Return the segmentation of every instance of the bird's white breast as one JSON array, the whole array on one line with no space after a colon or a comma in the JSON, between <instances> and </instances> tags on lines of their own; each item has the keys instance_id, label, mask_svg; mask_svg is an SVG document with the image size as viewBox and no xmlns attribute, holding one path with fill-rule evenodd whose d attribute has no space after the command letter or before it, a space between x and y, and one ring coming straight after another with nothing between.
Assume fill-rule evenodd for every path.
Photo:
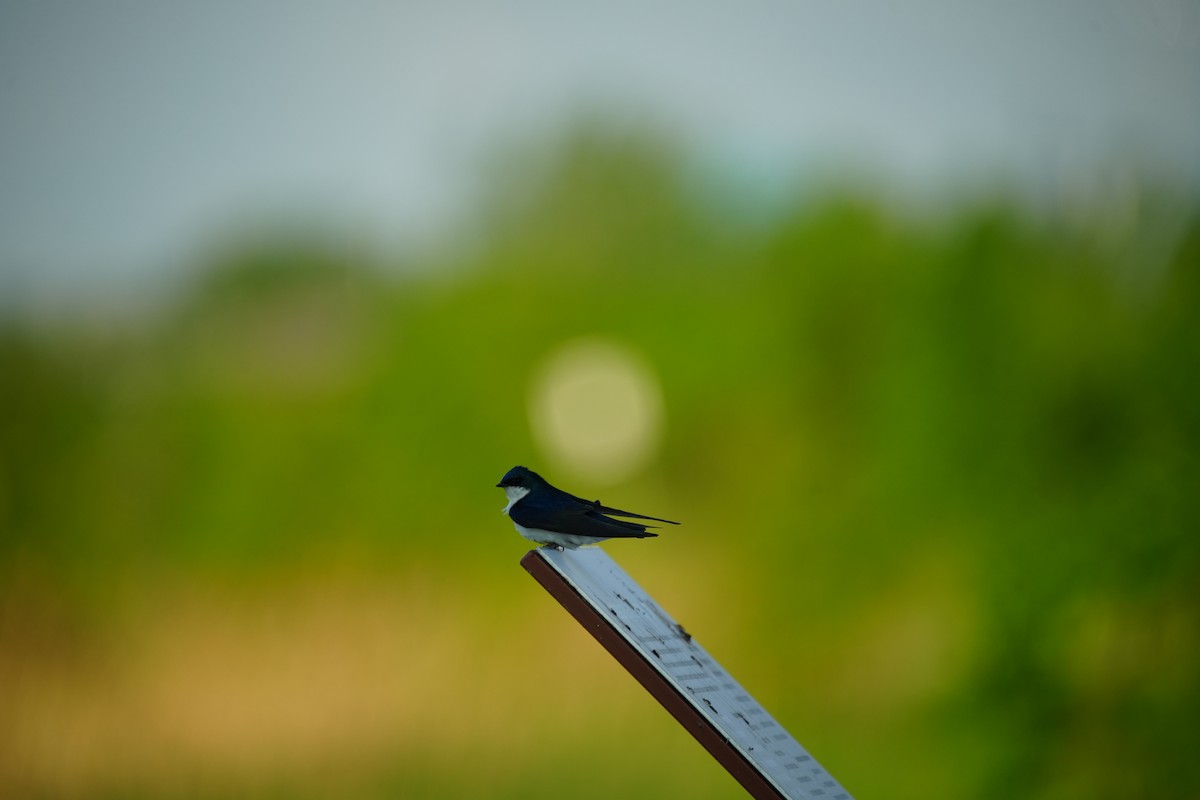
<instances>
[{"instance_id":1,"label":"bird's white breast","mask_svg":"<svg viewBox=\"0 0 1200 800\"><path fill-rule=\"evenodd\" d=\"M537 529L533 529L522 526L514 521L514 526L522 537L539 544L548 545L571 550L584 546L595 545L604 540L608 537L598 537L567 534Z\"/></svg>"},{"instance_id":2,"label":"bird's white breast","mask_svg":"<svg viewBox=\"0 0 1200 800\"><path fill-rule=\"evenodd\" d=\"M515 504L527 495L530 490L526 487L508 486L504 489L509 501L502 513L507 515Z\"/></svg>"}]
</instances>

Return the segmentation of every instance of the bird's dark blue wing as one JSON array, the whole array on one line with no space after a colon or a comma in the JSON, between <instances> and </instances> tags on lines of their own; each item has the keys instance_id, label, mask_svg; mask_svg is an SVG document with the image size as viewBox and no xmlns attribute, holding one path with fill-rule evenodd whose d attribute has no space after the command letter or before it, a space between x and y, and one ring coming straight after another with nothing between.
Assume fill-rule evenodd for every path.
<instances>
[{"instance_id":1,"label":"bird's dark blue wing","mask_svg":"<svg viewBox=\"0 0 1200 800\"><path fill-rule=\"evenodd\" d=\"M508 515L522 527L567 534L600 538L644 538L658 535L647 531L647 526L606 517L598 511L596 505L563 493L559 496L536 500L528 496L513 506Z\"/></svg>"},{"instance_id":2,"label":"bird's dark blue wing","mask_svg":"<svg viewBox=\"0 0 1200 800\"><path fill-rule=\"evenodd\" d=\"M681 524L674 521L626 511L603 505L599 500L589 501L572 495L568 495L573 500L603 514L609 514L617 516L650 520L675 525Z\"/></svg>"},{"instance_id":3,"label":"bird's dark blue wing","mask_svg":"<svg viewBox=\"0 0 1200 800\"><path fill-rule=\"evenodd\" d=\"M602 505L596 500L592 505L593 509L604 514L609 514L624 517L650 520L675 525L681 524L675 521L629 512Z\"/></svg>"}]
</instances>

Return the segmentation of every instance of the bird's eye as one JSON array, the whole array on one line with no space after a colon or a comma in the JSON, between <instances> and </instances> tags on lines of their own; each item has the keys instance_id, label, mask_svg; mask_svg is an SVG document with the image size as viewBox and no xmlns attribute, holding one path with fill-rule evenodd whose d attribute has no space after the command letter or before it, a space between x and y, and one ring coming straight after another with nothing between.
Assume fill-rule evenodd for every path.
<instances>
[{"instance_id":1,"label":"bird's eye","mask_svg":"<svg viewBox=\"0 0 1200 800\"><path fill-rule=\"evenodd\" d=\"M522 485L523 481L523 477L518 476L512 479L512 483L517 486Z\"/></svg>"}]
</instances>

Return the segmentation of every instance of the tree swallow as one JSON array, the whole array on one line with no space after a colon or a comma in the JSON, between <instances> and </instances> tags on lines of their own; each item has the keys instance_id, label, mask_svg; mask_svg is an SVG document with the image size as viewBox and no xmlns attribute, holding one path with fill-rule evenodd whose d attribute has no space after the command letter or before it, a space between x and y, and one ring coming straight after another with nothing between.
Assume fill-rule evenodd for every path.
<instances>
[{"instance_id":1,"label":"tree swallow","mask_svg":"<svg viewBox=\"0 0 1200 800\"><path fill-rule=\"evenodd\" d=\"M675 524L679 523L604 506L598 501L587 501L556 488L536 473L522 466L515 466L496 485L504 489L509 501L502 513L509 514L519 534L536 543L561 549L576 549L581 546L595 544L611 538L645 538L659 535L646 529L651 526L614 519L610 515Z\"/></svg>"}]
</instances>

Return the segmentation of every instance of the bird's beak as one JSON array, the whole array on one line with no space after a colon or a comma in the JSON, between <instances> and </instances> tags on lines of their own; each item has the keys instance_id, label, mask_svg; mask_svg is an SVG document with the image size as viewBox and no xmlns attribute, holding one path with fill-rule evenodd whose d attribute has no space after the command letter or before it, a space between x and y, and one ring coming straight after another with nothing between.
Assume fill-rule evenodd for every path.
<instances>
[{"instance_id":1,"label":"bird's beak","mask_svg":"<svg viewBox=\"0 0 1200 800\"><path fill-rule=\"evenodd\" d=\"M498 488L504 488L503 484L501 483L499 483L495 485Z\"/></svg>"}]
</instances>

